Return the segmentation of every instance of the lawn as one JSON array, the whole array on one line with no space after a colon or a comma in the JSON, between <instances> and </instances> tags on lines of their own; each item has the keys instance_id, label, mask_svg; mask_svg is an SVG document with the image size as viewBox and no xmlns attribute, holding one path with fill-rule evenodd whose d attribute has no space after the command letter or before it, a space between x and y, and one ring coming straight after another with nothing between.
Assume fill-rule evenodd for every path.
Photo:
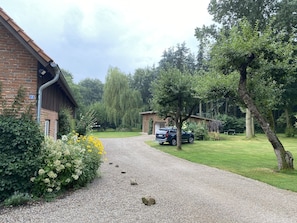
<instances>
[{"instance_id":1,"label":"lawn","mask_svg":"<svg viewBox=\"0 0 297 223\"><path fill-rule=\"evenodd\" d=\"M160 145L156 142L152 141L145 142L149 145L157 149L170 154L190 161L225 170L244 176L267 183L276 187L297 192L297 170L289 171L277 171L277 161L273 150L265 135L258 135L254 138L250 140L246 139L244 135L237 135L233 136L229 135L221 135L220 140L214 141L196 141L192 144L182 144L182 151L177 151L175 147L168 145ZM287 138L283 136L278 136L285 147L285 149L290 151L295 156L297 156L297 138Z\"/></svg>"},{"instance_id":2,"label":"lawn","mask_svg":"<svg viewBox=\"0 0 297 223\"><path fill-rule=\"evenodd\" d=\"M93 135L96 137L103 138L123 138L127 137L140 136L141 134L140 132L141 130L133 132L121 132L108 130L108 131L101 132L93 131L92 134Z\"/></svg>"}]
</instances>

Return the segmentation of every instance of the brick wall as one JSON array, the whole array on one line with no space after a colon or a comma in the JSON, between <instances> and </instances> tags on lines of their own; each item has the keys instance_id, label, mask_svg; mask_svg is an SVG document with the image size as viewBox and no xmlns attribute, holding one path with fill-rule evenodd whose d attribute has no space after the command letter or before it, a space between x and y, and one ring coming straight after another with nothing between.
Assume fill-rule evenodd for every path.
<instances>
[{"instance_id":1,"label":"brick wall","mask_svg":"<svg viewBox=\"0 0 297 223\"><path fill-rule=\"evenodd\" d=\"M50 125L48 130L49 130L48 134L55 139L56 139L57 135L56 134L58 130L57 127L58 113L50 110L45 109L41 109L40 126L42 131L45 132L45 124L46 120L48 120Z\"/></svg>"},{"instance_id":2,"label":"brick wall","mask_svg":"<svg viewBox=\"0 0 297 223\"><path fill-rule=\"evenodd\" d=\"M8 31L1 23L0 26L0 81L2 84L2 89L1 93L2 99L6 101L9 107L11 105L17 93L18 89L22 86L25 90L25 101L23 109L24 111L29 105L33 105L33 114L36 114L37 83L37 66L38 62ZM2 105L0 102L0 112L3 110Z\"/></svg>"},{"instance_id":3,"label":"brick wall","mask_svg":"<svg viewBox=\"0 0 297 223\"><path fill-rule=\"evenodd\" d=\"M152 118L153 122L152 134L155 134L155 128L157 123L159 123L165 126L166 125L168 124L168 119L165 120L159 117L157 114L153 113L148 113L146 114L142 114L142 132L147 133L148 133L149 129L149 123Z\"/></svg>"}]
</instances>

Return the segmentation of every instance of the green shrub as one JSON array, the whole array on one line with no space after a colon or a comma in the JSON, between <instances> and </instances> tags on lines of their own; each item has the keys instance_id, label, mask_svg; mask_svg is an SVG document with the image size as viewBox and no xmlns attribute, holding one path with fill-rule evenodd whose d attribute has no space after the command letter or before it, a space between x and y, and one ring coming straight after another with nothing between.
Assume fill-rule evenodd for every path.
<instances>
[{"instance_id":1,"label":"green shrub","mask_svg":"<svg viewBox=\"0 0 297 223\"><path fill-rule=\"evenodd\" d=\"M84 115L80 114L80 118L77 122L76 127L76 132L80 135L85 135L92 130L92 126L93 126L96 120L95 117L95 112L94 110L90 110Z\"/></svg>"},{"instance_id":2,"label":"green shrub","mask_svg":"<svg viewBox=\"0 0 297 223\"><path fill-rule=\"evenodd\" d=\"M50 138L46 138L44 145L43 143L42 152L43 162L36 176L31 178L32 182L34 182L34 189L33 191L34 195L39 196L51 197L52 195L57 194L64 190L83 186L90 182L97 176L96 174L101 162L101 158L104 152L104 148L99 139L93 138L90 136L80 136L76 133L71 133L71 134L62 136L62 139L55 141Z\"/></svg>"},{"instance_id":3,"label":"green shrub","mask_svg":"<svg viewBox=\"0 0 297 223\"><path fill-rule=\"evenodd\" d=\"M241 133L245 131L245 118L238 118L234 116L222 115L220 115L216 117L216 119L222 121L223 126L223 130L225 131L229 129L234 129L236 133Z\"/></svg>"},{"instance_id":4,"label":"green shrub","mask_svg":"<svg viewBox=\"0 0 297 223\"><path fill-rule=\"evenodd\" d=\"M0 115L0 201L12 196L15 191L19 191L21 193L30 191L32 185L30 181L30 178L38 168L40 165L40 149L43 137L36 122L24 116L18 118L11 116L6 116Z\"/></svg>"},{"instance_id":5,"label":"green shrub","mask_svg":"<svg viewBox=\"0 0 297 223\"><path fill-rule=\"evenodd\" d=\"M71 130L72 122L72 118L70 110L66 108L64 108L60 110L58 115L59 117L59 130L57 134L58 138L61 138L63 134L64 135L67 135L72 129Z\"/></svg>"},{"instance_id":6,"label":"green shrub","mask_svg":"<svg viewBox=\"0 0 297 223\"><path fill-rule=\"evenodd\" d=\"M32 200L32 196L27 193L14 192L14 194L8 198L3 201L5 202L3 202L5 206L17 206L21 205L26 204Z\"/></svg>"},{"instance_id":7,"label":"green shrub","mask_svg":"<svg viewBox=\"0 0 297 223\"><path fill-rule=\"evenodd\" d=\"M204 140L208 139L208 129L205 123L188 122L187 121L183 127L183 130L188 131L189 131L193 132L196 139L200 140Z\"/></svg>"},{"instance_id":8,"label":"green shrub","mask_svg":"<svg viewBox=\"0 0 297 223\"><path fill-rule=\"evenodd\" d=\"M285 132L286 137L294 137L295 135L295 131L294 127L290 126L292 127L286 127Z\"/></svg>"}]
</instances>

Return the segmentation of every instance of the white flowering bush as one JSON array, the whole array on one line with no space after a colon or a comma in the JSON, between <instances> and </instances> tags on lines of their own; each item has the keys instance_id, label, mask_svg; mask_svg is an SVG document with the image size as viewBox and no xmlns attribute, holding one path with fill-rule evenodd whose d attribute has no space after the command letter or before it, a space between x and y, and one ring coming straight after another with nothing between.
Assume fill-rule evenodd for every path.
<instances>
[{"instance_id":1,"label":"white flowering bush","mask_svg":"<svg viewBox=\"0 0 297 223\"><path fill-rule=\"evenodd\" d=\"M34 183L33 194L37 196L45 196L58 193L63 190L77 186L83 186L95 178L97 174L92 174L92 178L85 179L86 173L93 172L97 172L101 162L101 158L104 152L103 145L99 139L91 139L97 142L96 146L91 146L93 141L89 141L87 137L81 138L75 133L71 133L71 134L63 136L61 140L56 141L51 138L46 138L42 147L42 155L43 163L35 176L30 179ZM93 151L95 148L96 152Z\"/></svg>"}]
</instances>

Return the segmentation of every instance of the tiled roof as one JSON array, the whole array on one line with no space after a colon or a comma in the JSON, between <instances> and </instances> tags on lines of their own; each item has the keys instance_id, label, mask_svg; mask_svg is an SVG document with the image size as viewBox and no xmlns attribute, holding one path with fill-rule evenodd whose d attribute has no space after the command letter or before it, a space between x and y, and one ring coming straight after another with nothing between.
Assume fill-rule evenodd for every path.
<instances>
[{"instance_id":1,"label":"tiled roof","mask_svg":"<svg viewBox=\"0 0 297 223\"><path fill-rule=\"evenodd\" d=\"M15 37L19 39L19 40L23 40L26 44L27 42L27 46L31 47L31 51L32 49L40 58L44 60L45 61L40 61L41 63L43 62L48 63L52 61L53 61L41 48L37 46L33 40L14 22L12 18L7 15L4 10L0 7L0 19L2 18L6 23L7 24L2 24L11 31L14 31Z\"/></svg>"}]
</instances>

